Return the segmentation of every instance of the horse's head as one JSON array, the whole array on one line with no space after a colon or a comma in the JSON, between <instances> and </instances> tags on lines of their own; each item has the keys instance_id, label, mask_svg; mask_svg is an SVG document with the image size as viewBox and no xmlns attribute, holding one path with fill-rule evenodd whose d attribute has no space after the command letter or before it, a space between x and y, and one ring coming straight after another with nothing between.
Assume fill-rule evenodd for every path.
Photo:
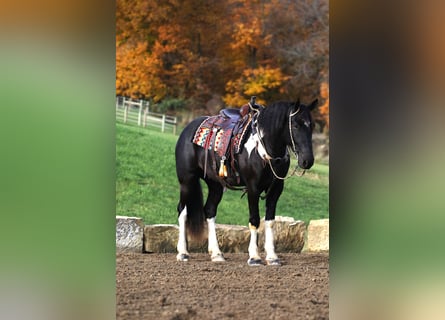
<instances>
[{"instance_id":1,"label":"horse's head","mask_svg":"<svg viewBox=\"0 0 445 320\"><path fill-rule=\"evenodd\" d=\"M296 154L298 158L298 166L304 169L308 169L312 167L314 160L312 145L312 132L314 127L314 123L311 116L311 112L317 105L319 99L315 99L311 104L307 105L301 104L299 100L294 104L289 115L290 144L293 150Z\"/></svg>"}]
</instances>

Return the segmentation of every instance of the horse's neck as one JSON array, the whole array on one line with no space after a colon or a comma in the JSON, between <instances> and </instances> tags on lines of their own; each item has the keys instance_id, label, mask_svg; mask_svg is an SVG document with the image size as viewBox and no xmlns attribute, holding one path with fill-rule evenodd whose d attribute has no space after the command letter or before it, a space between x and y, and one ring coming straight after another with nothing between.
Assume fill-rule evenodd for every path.
<instances>
[{"instance_id":1,"label":"horse's neck","mask_svg":"<svg viewBox=\"0 0 445 320\"><path fill-rule=\"evenodd\" d=\"M264 141L266 148L267 151L272 158L284 157L286 153L286 144L281 142L282 141L281 137L268 139L266 136L266 141Z\"/></svg>"},{"instance_id":2,"label":"horse's neck","mask_svg":"<svg viewBox=\"0 0 445 320\"><path fill-rule=\"evenodd\" d=\"M286 143L283 137L283 133L278 132L272 132L272 130L267 130L260 124L258 124L258 133L260 136L266 150L269 156L273 158L284 157L286 153Z\"/></svg>"}]
</instances>

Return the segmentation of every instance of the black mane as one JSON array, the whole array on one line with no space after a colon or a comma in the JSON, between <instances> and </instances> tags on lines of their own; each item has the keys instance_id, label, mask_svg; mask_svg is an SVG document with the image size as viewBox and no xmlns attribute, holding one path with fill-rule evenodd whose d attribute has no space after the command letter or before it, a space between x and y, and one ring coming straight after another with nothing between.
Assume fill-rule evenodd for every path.
<instances>
[{"instance_id":1,"label":"black mane","mask_svg":"<svg viewBox=\"0 0 445 320\"><path fill-rule=\"evenodd\" d=\"M260 114L258 120L260 124L264 129L269 130L273 132L282 131L283 125L287 123L289 115L295 105L294 103L283 101L273 102L270 106L265 107Z\"/></svg>"}]
</instances>

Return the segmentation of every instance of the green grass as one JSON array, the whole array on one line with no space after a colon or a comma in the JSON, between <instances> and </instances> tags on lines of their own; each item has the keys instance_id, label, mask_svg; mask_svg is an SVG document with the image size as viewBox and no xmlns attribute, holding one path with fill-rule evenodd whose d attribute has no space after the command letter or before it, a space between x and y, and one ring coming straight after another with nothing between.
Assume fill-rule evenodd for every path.
<instances>
[{"instance_id":1,"label":"green grass","mask_svg":"<svg viewBox=\"0 0 445 320\"><path fill-rule=\"evenodd\" d=\"M136 216L143 218L145 224L155 224L160 223L177 224L176 208L179 197L179 186L176 176L174 150L178 136L142 128L129 126L117 123L116 128L116 215ZM285 188L277 206L277 215L294 217L307 223L312 219L329 218L328 201L329 196L328 185L329 166L317 164L302 177L294 177L285 181ZM248 212L247 197L240 198L243 192L228 190L224 195L218 208L217 223L247 225L249 216ZM264 201L260 201L261 216L264 217ZM205 183L203 183L204 195L206 195Z\"/></svg>"}]
</instances>

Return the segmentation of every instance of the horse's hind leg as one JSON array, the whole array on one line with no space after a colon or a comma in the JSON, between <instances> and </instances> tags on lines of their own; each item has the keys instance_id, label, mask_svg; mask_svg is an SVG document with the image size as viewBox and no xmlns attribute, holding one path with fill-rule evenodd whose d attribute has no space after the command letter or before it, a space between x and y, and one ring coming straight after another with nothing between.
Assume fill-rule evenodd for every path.
<instances>
[{"instance_id":1,"label":"horse's hind leg","mask_svg":"<svg viewBox=\"0 0 445 320\"><path fill-rule=\"evenodd\" d=\"M189 259L189 253L187 249L186 229L187 211L187 207L185 206L182 207L181 204L178 204L179 218L178 216L179 228L179 234L177 246L177 252L178 250L177 259L179 261L188 261Z\"/></svg>"},{"instance_id":2,"label":"horse's hind leg","mask_svg":"<svg viewBox=\"0 0 445 320\"><path fill-rule=\"evenodd\" d=\"M177 252L178 250L177 259L179 261L189 261L189 253L187 249L187 235L186 231L187 227L187 220L189 220L189 224L199 222L199 217L200 211L202 214L202 193L198 177L190 176L180 177L180 200L178 206L178 212L179 234L177 246ZM197 214L198 218L195 218Z\"/></svg>"},{"instance_id":3,"label":"horse's hind leg","mask_svg":"<svg viewBox=\"0 0 445 320\"><path fill-rule=\"evenodd\" d=\"M215 222L217 207L220 202L222 198L223 192L223 188L221 184L207 178L206 182L208 186L208 195L204 210L208 225L208 251L211 256L211 260L214 262L221 262L225 261L224 257L220 250L217 239Z\"/></svg>"}]
</instances>

